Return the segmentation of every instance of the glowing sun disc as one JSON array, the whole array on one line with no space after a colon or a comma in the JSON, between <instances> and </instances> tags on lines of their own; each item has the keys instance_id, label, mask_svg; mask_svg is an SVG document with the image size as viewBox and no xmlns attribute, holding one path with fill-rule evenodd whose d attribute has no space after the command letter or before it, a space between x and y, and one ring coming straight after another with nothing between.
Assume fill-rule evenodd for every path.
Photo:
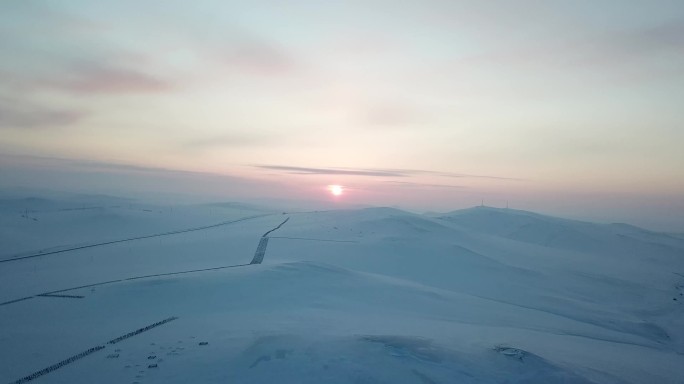
<instances>
[{"instance_id":1,"label":"glowing sun disc","mask_svg":"<svg viewBox=\"0 0 684 384\"><path fill-rule=\"evenodd\" d=\"M329 191L335 196L340 196L343 192L343 187L339 185L332 185L328 186Z\"/></svg>"}]
</instances>

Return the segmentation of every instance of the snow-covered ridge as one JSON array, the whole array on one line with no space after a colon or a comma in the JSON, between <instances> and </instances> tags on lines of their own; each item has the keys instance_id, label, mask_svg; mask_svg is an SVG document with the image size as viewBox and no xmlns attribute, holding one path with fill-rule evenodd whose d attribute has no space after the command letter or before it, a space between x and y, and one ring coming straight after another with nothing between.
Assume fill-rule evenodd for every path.
<instances>
[{"instance_id":1,"label":"snow-covered ridge","mask_svg":"<svg viewBox=\"0 0 684 384\"><path fill-rule=\"evenodd\" d=\"M314 382L452 383L467 382L677 383L684 374L684 239L624 225L579 222L521 211L480 207L436 215L418 215L391 208L301 212L273 211L234 203L185 206L159 206L128 201L115 204L103 197L97 207L75 210L71 200L0 200L0 236L3 259L32 252L171 231L179 232L0 263L0 330L0 378L10 383L59 364L59 368L35 377L36 382ZM269 237L261 265L249 265L265 234ZM123 335L132 335L114 346L106 343ZM202 228L183 233L182 228Z\"/></svg>"}]
</instances>

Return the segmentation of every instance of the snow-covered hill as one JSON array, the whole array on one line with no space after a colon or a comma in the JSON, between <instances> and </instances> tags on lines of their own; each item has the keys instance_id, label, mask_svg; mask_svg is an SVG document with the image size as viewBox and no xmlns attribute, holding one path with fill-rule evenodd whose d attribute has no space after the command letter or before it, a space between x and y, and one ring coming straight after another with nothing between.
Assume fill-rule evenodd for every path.
<instances>
[{"instance_id":1,"label":"snow-covered hill","mask_svg":"<svg viewBox=\"0 0 684 384\"><path fill-rule=\"evenodd\" d=\"M234 204L161 207L127 202L101 201L93 207L62 200L4 199L0 204L0 378L6 382L186 383L190 382L305 383L680 383L684 374L684 239L620 224L604 225L555 218L522 211L481 207L437 215L419 215L388 208L287 213ZM252 264L258 246L265 253L262 264Z\"/></svg>"}]
</instances>

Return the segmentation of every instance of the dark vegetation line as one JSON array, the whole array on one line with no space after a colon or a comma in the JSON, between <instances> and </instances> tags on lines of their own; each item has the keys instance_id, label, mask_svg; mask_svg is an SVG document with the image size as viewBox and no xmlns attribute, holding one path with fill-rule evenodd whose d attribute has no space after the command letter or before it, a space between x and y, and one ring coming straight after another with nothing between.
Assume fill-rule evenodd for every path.
<instances>
[{"instance_id":1,"label":"dark vegetation line","mask_svg":"<svg viewBox=\"0 0 684 384\"><path fill-rule=\"evenodd\" d=\"M245 264L217 267L184 271L149 275L133 277L85 285L77 287L54 291L1 303L0 305L8 304L30 299L37 296L46 297L81 298L85 296L73 295L61 295L57 293L84 288L126 281L153 277L173 275L238 267L262 263L268 241L267 235L282 227L289 219L289 217L276 227L265 233L261 238L255 256L250 264ZM100 350L104 349L106 346L99 345L68 358L58 363L31 374L15 381L9 384L22 384L33 380ZM112 345L149 330L175 320L179 318L174 316L149 325L113 339L107 342L106 344ZM204 229L226 224L222 223L217 225L204 227L200 229ZM246 220L250 218L244 218L236 221ZM137 239L151 237L153 236L135 238ZM251 218L261 217L267 215L256 216ZM129 239L121 241L129 241L135 239ZM192 231L187 229L185 232ZM195 228L194 230L199 230L199 228ZM178 231L174 233L182 233ZM160 236L165 234L161 234L156 236Z\"/></svg>"},{"instance_id":2,"label":"dark vegetation line","mask_svg":"<svg viewBox=\"0 0 684 384\"><path fill-rule=\"evenodd\" d=\"M235 220L223 222L216 224L180 230L166 232L155 234L136 237L116 240L93 244L86 245L48 252L40 252L29 255L5 259L1 259L0 263L8 262L44 256L95 247L108 245L125 242L178 234L208 229L244 221L272 215L274 214L262 214L242 218Z\"/></svg>"},{"instance_id":3,"label":"dark vegetation line","mask_svg":"<svg viewBox=\"0 0 684 384\"><path fill-rule=\"evenodd\" d=\"M0 303L0 306L6 305L22 301L31 299L35 297L36 296L28 296L30 297L26 297L12 300Z\"/></svg>"},{"instance_id":4,"label":"dark vegetation line","mask_svg":"<svg viewBox=\"0 0 684 384\"><path fill-rule=\"evenodd\" d=\"M35 297L59 297L82 298L85 296L73 295L59 295L59 293L71 291L79 289L105 285L115 283L133 280L155 277L175 275L198 272L216 270L239 267L250 265L251 264L241 264L237 265L233 265L207 268L174 272L138 276L102 282L90 284L53 291L48 292L36 295L8 301L6 302L0 303L0 306L14 303L34 298Z\"/></svg>"},{"instance_id":5,"label":"dark vegetation line","mask_svg":"<svg viewBox=\"0 0 684 384\"><path fill-rule=\"evenodd\" d=\"M52 296L57 293L65 292L79 289L110 284L114 283L134 280L155 277L167 276L174 275L183 274L206 271L216 270L246 266L250 264L240 264L238 265L234 265L215 267L200 269L172 272L138 276L103 282L90 284L81 286L48 292L40 295L39 296L49 295Z\"/></svg>"},{"instance_id":6,"label":"dark vegetation line","mask_svg":"<svg viewBox=\"0 0 684 384\"><path fill-rule=\"evenodd\" d=\"M137 335L151 329L167 323L178 319L179 318L174 316L152 324L134 331L118 337L107 342L107 344L115 344L122 341L126 339Z\"/></svg>"},{"instance_id":7,"label":"dark vegetation line","mask_svg":"<svg viewBox=\"0 0 684 384\"><path fill-rule=\"evenodd\" d=\"M78 295L71 295L53 294L40 294L36 296L45 297L64 298L72 298L81 299L85 297L86 296Z\"/></svg>"},{"instance_id":8,"label":"dark vegetation line","mask_svg":"<svg viewBox=\"0 0 684 384\"><path fill-rule=\"evenodd\" d=\"M250 264L237 264L239 265L234 265L215 267L200 269L191 270L175 272L164 273L148 275L128 278L122 280L126 281L130 280L134 280L153 277L165 276L182 274L198 272L224 269L246 266Z\"/></svg>"},{"instance_id":9,"label":"dark vegetation line","mask_svg":"<svg viewBox=\"0 0 684 384\"><path fill-rule=\"evenodd\" d=\"M46 295L52 295L57 294L63 292L79 289L108 284L125 281L124 280L126 279L116 279L118 280L113 280L102 282L84 285L71 288L53 291L48 292L40 294L37 296Z\"/></svg>"},{"instance_id":10,"label":"dark vegetation line","mask_svg":"<svg viewBox=\"0 0 684 384\"><path fill-rule=\"evenodd\" d=\"M104 349L107 345L98 345L68 358L48 367L10 383L11 384L22 384L31 381L58 369L66 365L74 362L93 353ZM109 341L105 344L114 344L149 330L177 319L179 317L170 317L165 319L121 336Z\"/></svg>"},{"instance_id":11,"label":"dark vegetation line","mask_svg":"<svg viewBox=\"0 0 684 384\"><path fill-rule=\"evenodd\" d=\"M93 353L105 348L105 346L96 346L80 353L76 355L70 357L60 362L36 372L33 373L23 378L17 380L11 383L18 384L26 383L60 368Z\"/></svg>"}]
</instances>

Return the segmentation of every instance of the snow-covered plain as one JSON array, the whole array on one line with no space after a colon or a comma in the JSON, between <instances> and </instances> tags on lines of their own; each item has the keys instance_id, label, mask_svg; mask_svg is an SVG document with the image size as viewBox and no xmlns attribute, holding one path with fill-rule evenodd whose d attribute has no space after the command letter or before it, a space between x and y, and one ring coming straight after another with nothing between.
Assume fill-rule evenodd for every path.
<instances>
[{"instance_id":1,"label":"snow-covered plain","mask_svg":"<svg viewBox=\"0 0 684 384\"><path fill-rule=\"evenodd\" d=\"M64 197L56 198L4 198L0 207L0 382L66 383L677 383L684 381L684 239L622 224L595 224L550 217L522 211L479 207L436 215L420 215L389 208L303 212L283 212L236 204L162 206L106 197ZM259 243L267 247L262 264L251 264Z\"/></svg>"}]
</instances>

